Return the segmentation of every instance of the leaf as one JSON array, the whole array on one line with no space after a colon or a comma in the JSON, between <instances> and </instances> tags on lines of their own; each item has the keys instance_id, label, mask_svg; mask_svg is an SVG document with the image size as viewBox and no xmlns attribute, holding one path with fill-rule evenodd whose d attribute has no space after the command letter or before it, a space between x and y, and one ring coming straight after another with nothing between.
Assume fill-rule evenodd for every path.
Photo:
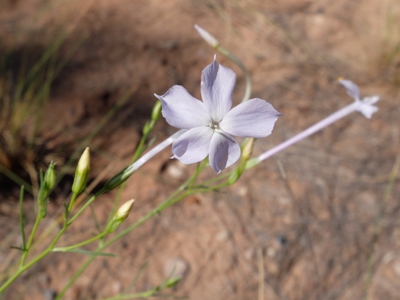
<instances>
[{"instance_id":1,"label":"leaf","mask_svg":"<svg viewBox=\"0 0 400 300\"><path fill-rule=\"evenodd\" d=\"M99 256L116 257L117 257L117 255L110 253L99 252L91 251L80 249L75 249L65 250L62 248L55 248L54 247L53 252L72 252L89 255Z\"/></svg>"}]
</instances>

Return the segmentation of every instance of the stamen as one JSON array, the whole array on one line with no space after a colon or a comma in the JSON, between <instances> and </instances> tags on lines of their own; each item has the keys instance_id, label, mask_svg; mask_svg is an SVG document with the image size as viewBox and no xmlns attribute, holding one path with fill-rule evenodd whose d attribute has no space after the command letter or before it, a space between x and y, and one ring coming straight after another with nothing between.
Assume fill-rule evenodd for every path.
<instances>
[{"instance_id":1,"label":"stamen","mask_svg":"<svg viewBox=\"0 0 400 300\"><path fill-rule=\"evenodd\" d=\"M216 122L213 120L209 123L209 127L213 129L214 131L218 131L220 129L219 126L219 122Z\"/></svg>"}]
</instances>

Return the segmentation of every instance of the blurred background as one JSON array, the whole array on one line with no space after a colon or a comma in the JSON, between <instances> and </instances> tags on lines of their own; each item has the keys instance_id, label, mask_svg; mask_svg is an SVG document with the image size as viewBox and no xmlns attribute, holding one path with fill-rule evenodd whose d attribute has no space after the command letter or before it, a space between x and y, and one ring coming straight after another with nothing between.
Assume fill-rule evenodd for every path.
<instances>
[{"instance_id":1,"label":"blurred background","mask_svg":"<svg viewBox=\"0 0 400 300\"><path fill-rule=\"evenodd\" d=\"M173 271L184 278L169 294L195 299L400 299L400 186L399 182L400 136L400 3L395 0L376 1L372 0L287 0L283 1L235 0L142 1L138 0L0 0L0 272L2 281L19 254L8 246L20 244L18 216L19 184L28 187L24 209L28 230L33 223L36 206L32 196L38 189L38 171L55 160L58 174L63 174L59 186L52 194L48 216L39 229L53 228L70 191L74 166L83 149L89 145L92 153L91 183L103 182L129 163L155 101L154 93L163 94L174 84L182 85L200 100L200 73L211 62L215 53L198 35L192 25L198 24L218 38L222 45L242 60L252 76L253 97L265 99L282 113L271 136L256 143L254 154L260 154L353 101L336 81L340 75L358 84L363 95L380 94L379 111L369 121L360 114L353 114L250 170L232 187L188 198L153 218L109 249L117 258L98 257L67 292L65 299L102 299L125 291L138 292L157 286ZM194 168L170 160L171 152L168 148L130 178L121 199L136 199L134 210L123 226L127 227L160 203L187 178ZM81 254L51 254L19 279L0 299L52 299L65 285L84 261ZM93 234L97 223L105 222L116 192L98 198L85 217L70 228L59 245L74 244ZM244 76L233 63L218 53L217 60L237 73L234 103L239 103L244 91ZM161 119L150 137L158 143L176 131ZM209 168L202 178L211 178L216 174Z\"/></svg>"}]
</instances>

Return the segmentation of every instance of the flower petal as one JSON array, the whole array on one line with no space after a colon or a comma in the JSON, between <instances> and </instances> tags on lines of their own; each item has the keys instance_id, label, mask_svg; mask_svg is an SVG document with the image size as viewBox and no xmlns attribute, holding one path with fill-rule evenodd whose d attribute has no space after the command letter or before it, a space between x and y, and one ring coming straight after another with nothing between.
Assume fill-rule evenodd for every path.
<instances>
[{"instance_id":1,"label":"flower petal","mask_svg":"<svg viewBox=\"0 0 400 300\"><path fill-rule=\"evenodd\" d=\"M371 105L375 103L379 100L379 96L374 96L372 97L366 97L361 100L357 100L356 103L358 103L357 111L361 112L366 118L370 119L374 113L378 111L378 107Z\"/></svg>"},{"instance_id":2,"label":"flower petal","mask_svg":"<svg viewBox=\"0 0 400 300\"><path fill-rule=\"evenodd\" d=\"M359 99L360 94L358 86L351 81L349 80L340 79L339 82L341 84L344 86L346 90L348 95L356 99Z\"/></svg>"},{"instance_id":3,"label":"flower petal","mask_svg":"<svg viewBox=\"0 0 400 300\"><path fill-rule=\"evenodd\" d=\"M209 127L204 126L190 129L179 137L173 144L172 149L173 157L186 164L196 163L206 158L209 153L210 144L214 131Z\"/></svg>"},{"instance_id":4,"label":"flower petal","mask_svg":"<svg viewBox=\"0 0 400 300\"><path fill-rule=\"evenodd\" d=\"M239 145L233 137L225 133L221 133L216 132L213 135L211 140L209 158L210 165L215 172L220 173L224 169L232 165L239 159L241 151Z\"/></svg>"},{"instance_id":5,"label":"flower petal","mask_svg":"<svg viewBox=\"0 0 400 300\"><path fill-rule=\"evenodd\" d=\"M273 106L264 100L256 98L257 99L252 99L242 103L230 110L219 124L219 127L224 131L234 136L243 137L250 137L261 138L270 135L277 119L281 114L273 108Z\"/></svg>"},{"instance_id":6,"label":"flower petal","mask_svg":"<svg viewBox=\"0 0 400 300\"><path fill-rule=\"evenodd\" d=\"M160 96L155 94L156 97L162 101L162 115L171 126L182 129L188 129L207 125L211 120L204 103L191 96L183 86L175 85L168 90L164 95Z\"/></svg>"},{"instance_id":7,"label":"flower petal","mask_svg":"<svg viewBox=\"0 0 400 300\"><path fill-rule=\"evenodd\" d=\"M232 100L231 98L233 89L235 85L236 77L235 73L230 69L222 66L216 61L214 56L214 62L209 65L202 71L201 82L201 91L202 99L210 115L214 121L219 122L230 109L232 105Z\"/></svg>"},{"instance_id":8,"label":"flower petal","mask_svg":"<svg viewBox=\"0 0 400 300\"><path fill-rule=\"evenodd\" d=\"M371 105L374 104L380 100L380 96L378 95L373 95L375 96L364 97L362 100L362 102L366 103Z\"/></svg>"}]
</instances>

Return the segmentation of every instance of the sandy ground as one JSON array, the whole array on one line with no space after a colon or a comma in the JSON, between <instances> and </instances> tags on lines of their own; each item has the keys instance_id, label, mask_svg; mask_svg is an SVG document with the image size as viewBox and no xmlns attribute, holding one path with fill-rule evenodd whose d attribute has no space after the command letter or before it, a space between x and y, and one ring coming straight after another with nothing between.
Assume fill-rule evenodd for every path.
<instances>
[{"instance_id":1,"label":"sandy ground","mask_svg":"<svg viewBox=\"0 0 400 300\"><path fill-rule=\"evenodd\" d=\"M253 81L253 96L265 99L284 115L277 121L272 136L257 141L254 153L258 154L278 144L352 101L336 81L339 75L357 82L364 95L380 94L379 111L370 121L359 114L354 114L250 170L232 187L188 198L145 223L106 251L118 254L118 258L98 257L67 292L65 299L102 299L125 291L138 292L158 286L173 270L184 278L175 288L164 293L196 299L362 299L366 291L366 278L371 274L372 280L367 299L400 299L400 217L400 187L398 174L388 197L389 178L399 151L400 110L399 106L400 58L399 3L395 1L315 1L299 0L273 1L178 0L51 1L30 0L5 2L0 5L0 38L3 50L29 53L33 58L43 53L56 38L65 35L59 56L65 58L72 47L77 48L54 82L38 142L40 150L34 166L40 168L53 159L62 166L85 137L94 131L101 120L128 91L132 92L128 100L89 143L93 153L91 176L106 179L128 163L140 137L140 133L155 101L153 93L162 94L174 84L181 84L193 95L200 99L200 73L216 53L202 41L192 27L196 23L210 31L247 66ZM128 226L150 211L184 181L193 168L168 159L172 153L167 149L129 179L121 199L136 198L135 209L122 227ZM18 280L0 299L52 299L64 286L86 259L85 255L57 253L47 257ZM1 273L16 260L18 254L7 246L19 244L17 192L3 184L0 195ZM86 215L70 228L59 245L76 243L96 233L96 225L91 212ZM53 229L63 201L67 199L70 182L68 178L55 193L49 207L49 214L39 230ZM104 221L117 193L109 193L96 200L93 210L100 225ZM238 104L244 92L244 79L239 68L219 54L220 63L233 69L239 75L233 101ZM175 131L161 120L152 136L159 142ZM33 220L35 204L27 198L24 208L28 219ZM202 178L212 178L216 174L208 168ZM368 272L368 261L373 257L372 271ZM108 165L112 169L105 174L101 173Z\"/></svg>"}]
</instances>

